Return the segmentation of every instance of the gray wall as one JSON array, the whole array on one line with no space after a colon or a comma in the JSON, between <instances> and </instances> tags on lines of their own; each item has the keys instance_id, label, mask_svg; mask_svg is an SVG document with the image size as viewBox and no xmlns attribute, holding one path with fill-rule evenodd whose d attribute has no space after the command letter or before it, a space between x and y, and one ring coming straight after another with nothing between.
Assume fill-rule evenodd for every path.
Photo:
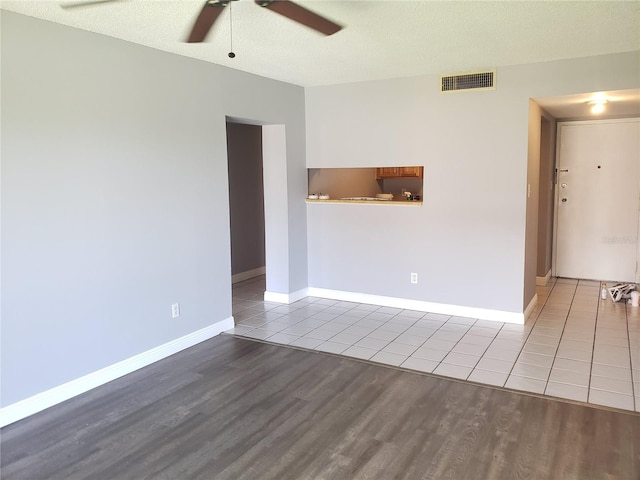
<instances>
[{"instance_id":1,"label":"gray wall","mask_svg":"<svg viewBox=\"0 0 640 480\"><path fill-rule=\"evenodd\" d=\"M231 256L232 274L238 274L265 266L264 191L263 185L262 162L262 126L240 124L229 122L227 126L227 137L229 180L230 221L231 235Z\"/></svg>"},{"instance_id":2,"label":"gray wall","mask_svg":"<svg viewBox=\"0 0 640 480\"><path fill-rule=\"evenodd\" d=\"M309 245L309 286L383 295L521 313L535 293L537 230L537 187L528 176L536 171L528 166L529 98L604 90L640 87L638 51L622 54L501 68L497 72L497 90L440 95L436 75L306 89L307 164L310 168L406 165L425 165L424 205L416 208L322 204L308 205ZM410 271L419 273L419 284L409 284ZM532 183L532 196L527 200L527 183Z\"/></svg>"},{"instance_id":3,"label":"gray wall","mask_svg":"<svg viewBox=\"0 0 640 480\"><path fill-rule=\"evenodd\" d=\"M287 206L282 221L272 228L274 242L287 247L280 256L289 262L278 285L295 290L306 287L306 211L304 201L307 185L305 161L304 92L301 88L95 34L3 11L1 21L2 88L1 203L1 347L2 405L5 406L226 319L231 316L228 182L225 116L234 116L282 126L286 129L286 174L279 177L278 202ZM182 316L172 320L169 305L179 300Z\"/></svg>"}]
</instances>

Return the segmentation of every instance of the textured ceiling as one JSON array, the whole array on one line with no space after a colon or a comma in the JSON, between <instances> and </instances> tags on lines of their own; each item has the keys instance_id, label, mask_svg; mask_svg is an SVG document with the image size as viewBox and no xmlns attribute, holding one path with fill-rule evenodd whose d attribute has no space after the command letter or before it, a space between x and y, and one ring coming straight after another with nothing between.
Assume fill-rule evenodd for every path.
<instances>
[{"instance_id":1,"label":"textured ceiling","mask_svg":"<svg viewBox=\"0 0 640 480\"><path fill-rule=\"evenodd\" d=\"M79 28L303 86L313 86L418 75L466 72L471 70L636 50L640 49L640 1L593 2L547 1L452 2L415 0L357 1L330 0L318 1L299 0L298 3L345 26L342 31L327 37L258 6L251 0L240 0L227 7L203 44L183 44L204 0L121 0L68 9L60 7L87 0L2 0L0 6L4 9ZM232 22L234 60L227 57L230 47L230 15Z\"/></svg>"}]
</instances>

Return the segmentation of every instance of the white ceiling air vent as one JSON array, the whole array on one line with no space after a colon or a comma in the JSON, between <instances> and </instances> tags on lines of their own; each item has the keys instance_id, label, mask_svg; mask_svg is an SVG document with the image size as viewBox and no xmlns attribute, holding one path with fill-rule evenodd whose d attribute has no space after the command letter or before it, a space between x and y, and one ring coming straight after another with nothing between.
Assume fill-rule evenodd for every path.
<instances>
[{"instance_id":1,"label":"white ceiling air vent","mask_svg":"<svg viewBox=\"0 0 640 480\"><path fill-rule=\"evenodd\" d=\"M496 70L488 70L486 71L480 71L461 74L441 76L440 87L441 93L460 91L477 90L486 90L495 89L495 78Z\"/></svg>"}]
</instances>

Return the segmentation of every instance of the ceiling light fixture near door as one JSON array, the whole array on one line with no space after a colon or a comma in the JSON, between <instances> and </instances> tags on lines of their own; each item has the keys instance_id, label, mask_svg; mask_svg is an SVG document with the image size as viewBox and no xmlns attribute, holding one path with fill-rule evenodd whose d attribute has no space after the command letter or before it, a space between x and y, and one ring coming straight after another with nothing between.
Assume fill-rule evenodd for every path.
<instances>
[{"instance_id":1,"label":"ceiling light fixture near door","mask_svg":"<svg viewBox=\"0 0 640 480\"><path fill-rule=\"evenodd\" d=\"M598 92L587 102L591 107L591 114L598 114L602 113L605 109L605 104L609 101L604 92Z\"/></svg>"},{"instance_id":2,"label":"ceiling light fixture near door","mask_svg":"<svg viewBox=\"0 0 640 480\"><path fill-rule=\"evenodd\" d=\"M594 114L598 114L602 113L605 109L605 105L608 101L605 99L599 99L597 100L588 102L591 107L591 112Z\"/></svg>"}]
</instances>

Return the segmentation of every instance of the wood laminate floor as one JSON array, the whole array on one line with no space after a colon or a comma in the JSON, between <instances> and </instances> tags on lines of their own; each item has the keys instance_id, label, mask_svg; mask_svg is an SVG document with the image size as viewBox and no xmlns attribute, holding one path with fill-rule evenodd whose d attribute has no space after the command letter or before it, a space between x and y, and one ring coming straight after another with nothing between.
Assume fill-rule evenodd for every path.
<instances>
[{"instance_id":1,"label":"wood laminate floor","mask_svg":"<svg viewBox=\"0 0 640 480\"><path fill-rule=\"evenodd\" d=\"M465 480L532 479L603 479L640 480L640 414L615 411L450 380L331 355L258 342L227 335L221 335L34 416L1 429L1 476L2 480L104 479L114 480L163 479L297 479L461 479Z\"/></svg>"}]
</instances>

